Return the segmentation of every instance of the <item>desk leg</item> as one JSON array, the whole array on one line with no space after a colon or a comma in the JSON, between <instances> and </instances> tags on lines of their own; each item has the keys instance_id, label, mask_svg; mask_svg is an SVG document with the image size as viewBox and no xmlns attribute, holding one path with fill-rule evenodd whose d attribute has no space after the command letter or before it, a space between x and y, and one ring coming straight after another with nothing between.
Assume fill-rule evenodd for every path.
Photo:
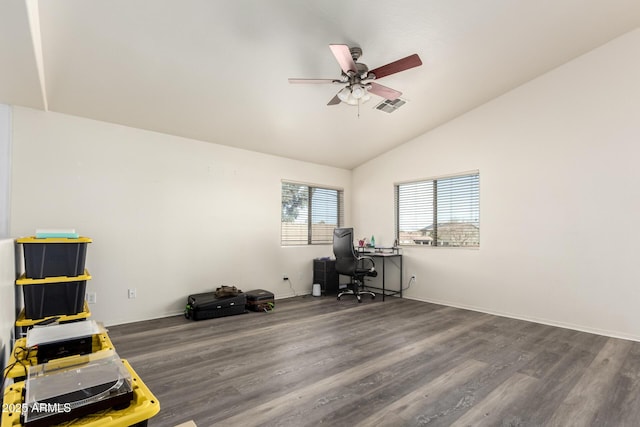
<instances>
[{"instance_id":1,"label":"desk leg","mask_svg":"<svg viewBox=\"0 0 640 427\"><path fill-rule=\"evenodd\" d=\"M385 257L381 257L382 259L382 295L383 303L385 300L386 293L385 280Z\"/></svg>"},{"instance_id":2,"label":"desk leg","mask_svg":"<svg viewBox=\"0 0 640 427\"><path fill-rule=\"evenodd\" d=\"M404 297L403 296L402 294L403 288L403 257L401 256L399 256L400 260L400 298Z\"/></svg>"}]
</instances>

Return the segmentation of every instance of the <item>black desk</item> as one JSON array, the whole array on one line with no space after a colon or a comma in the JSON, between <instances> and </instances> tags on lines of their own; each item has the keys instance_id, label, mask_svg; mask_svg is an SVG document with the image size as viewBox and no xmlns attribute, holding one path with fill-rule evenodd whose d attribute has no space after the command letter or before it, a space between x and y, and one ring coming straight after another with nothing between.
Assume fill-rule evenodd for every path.
<instances>
[{"instance_id":1,"label":"black desk","mask_svg":"<svg viewBox=\"0 0 640 427\"><path fill-rule=\"evenodd\" d=\"M379 273L379 278L381 275L382 283L382 288L375 287L365 284L364 287L370 289L378 290L382 291L383 302L386 296L399 295L402 299L403 268L403 261L402 254L398 253L397 250L393 252L366 252L359 249L358 254L360 256L367 256L373 258L376 269ZM391 261L395 259L399 260L399 275L398 290L392 290L386 289L386 264L387 260Z\"/></svg>"}]
</instances>

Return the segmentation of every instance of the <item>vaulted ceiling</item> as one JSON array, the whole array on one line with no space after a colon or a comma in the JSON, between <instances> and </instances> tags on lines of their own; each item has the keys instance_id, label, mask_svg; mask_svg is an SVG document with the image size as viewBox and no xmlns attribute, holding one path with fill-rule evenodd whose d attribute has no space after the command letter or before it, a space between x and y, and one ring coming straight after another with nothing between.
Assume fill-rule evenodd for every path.
<instances>
[{"instance_id":1,"label":"vaulted ceiling","mask_svg":"<svg viewBox=\"0 0 640 427\"><path fill-rule=\"evenodd\" d=\"M67 114L349 169L460 115L564 63L640 26L640 0L341 0L54 0L1 0L0 5L0 102ZM328 44L346 44L364 49L360 61L372 69L417 52L424 65L380 79L380 83L402 92L407 103L391 114L373 108L383 99L372 94L370 101L357 107L341 104L327 107L327 102L342 88L337 85L292 85L287 78L340 78L340 69Z\"/></svg>"}]
</instances>

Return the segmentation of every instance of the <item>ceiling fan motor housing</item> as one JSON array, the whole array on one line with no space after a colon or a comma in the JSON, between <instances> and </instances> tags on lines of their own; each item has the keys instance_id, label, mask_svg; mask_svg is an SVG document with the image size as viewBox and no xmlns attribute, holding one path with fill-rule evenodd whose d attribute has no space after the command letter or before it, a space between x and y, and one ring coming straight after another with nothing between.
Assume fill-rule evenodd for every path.
<instances>
[{"instance_id":1,"label":"ceiling fan motor housing","mask_svg":"<svg viewBox=\"0 0 640 427\"><path fill-rule=\"evenodd\" d=\"M349 48L352 57L355 63L362 55L362 49L359 47L350 47L350 50Z\"/></svg>"},{"instance_id":2,"label":"ceiling fan motor housing","mask_svg":"<svg viewBox=\"0 0 640 427\"><path fill-rule=\"evenodd\" d=\"M350 52L353 60L356 67L355 74L348 76L350 80L350 84L356 84L363 80L368 78L368 72L369 70L366 64L356 62L362 55L362 49L359 47L350 47Z\"/></svg>"}]
</instances>

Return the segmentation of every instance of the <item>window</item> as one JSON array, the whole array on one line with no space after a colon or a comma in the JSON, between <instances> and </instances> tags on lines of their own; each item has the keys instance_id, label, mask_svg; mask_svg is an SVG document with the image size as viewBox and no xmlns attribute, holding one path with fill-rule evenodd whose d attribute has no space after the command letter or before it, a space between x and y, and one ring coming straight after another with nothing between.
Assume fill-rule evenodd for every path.
<instances>
[{"instance_id":1,"label":"window","mask_svg":"<svg viewBox=\"0 0 640 427\"><path fill-rule=\"evenodd\" d=\"M479 172L471 174L414 182L395 185L396 237L400 245L420 245L458 247L479 247L479 236L480 232L479 219Z\"/></svg>"},{"instance_id":2,"label":"window","mask_svg":"<svg viewBox=\"0 0 640 427\"><path fill-rule=\"evenodd\" d=\"M334 228L342 226L344 213L343 202L343 190L323 188L288 182L282 182L281 230L281 245L331 244L332 242Z\"/></svg>"}]
</instances>

